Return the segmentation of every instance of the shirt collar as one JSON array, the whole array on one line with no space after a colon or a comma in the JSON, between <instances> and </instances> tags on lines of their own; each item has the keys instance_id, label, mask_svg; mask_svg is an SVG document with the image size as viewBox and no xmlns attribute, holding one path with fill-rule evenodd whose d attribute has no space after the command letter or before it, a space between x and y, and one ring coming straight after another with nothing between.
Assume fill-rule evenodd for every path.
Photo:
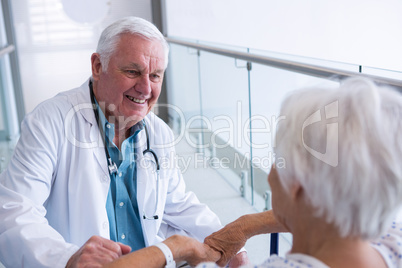
<instances>
[{"instance_id":1,"label":"shirt collar","mask_svg":"<svg viewBox=\"0 0 402 268\"><path fill-rule=\"evenodd\" d=\"M95 96L94 97L97 111L98 111L99 118L98 119L100 123L100 127L102 127L103 133L105 133L107 139L112 140L113 140L115 133L114 128L114 124L108 122L108 121L99 105L97 100ZM130 130L130 135L129 137L137 135L143 128L144 130L144 124L145 124L144 120L141 120L141 121L134 125Z\"/></svg>"}]
</instances>

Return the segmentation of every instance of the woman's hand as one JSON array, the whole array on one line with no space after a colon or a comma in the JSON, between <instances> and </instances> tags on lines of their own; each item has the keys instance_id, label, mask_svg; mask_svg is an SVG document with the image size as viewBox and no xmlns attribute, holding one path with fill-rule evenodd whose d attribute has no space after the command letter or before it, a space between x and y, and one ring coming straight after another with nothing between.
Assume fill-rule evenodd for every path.
<instances>
[{"instance_id":1,"label":"woman's hand","mask_svg":"<svg viewBox=\"0 0 402 268\"><path fill-rule=\"evenodd\" d=\"M222 254L221 259L216 263L220 266L225 266L238 252L245 244L248 239L254 235L270 233L284 232L288 231L283 225L276 220L273 211L271 210L258 213L245 215L239 218L233 222L227 225L223 228L207 237L203 242ZM237 256L236 258L244 257L242 256Z\"/></svg>"},{"instance_id":2,"label":"woman's hand","mask_svg":"<svg viewBox=\"0 0 402 268\"><path fill-rule=\"evenodd\" d=\"M243 230L244 229L243 222L240 217L240 219L233 222L225 226L225 227L218 231L205 238L204 243L208 245L212 248L221 253L222 255L217 264L220 266L225 266L239 251L245 244L248 238L244 233Z\"/></svg>"},{"instance_id":3,"label":"woman's hand","mask_svg":"<svg viewBox=\"0 0 402 268\"><path fill-rule=\"evenodd\" d=\"M191 266L193 267L203 262L216 262L221 258L221 254L217 251L205 244L201 243L194 239L186 236L174 235L165 240L164 242L171 250L173 255L176 262L185 261Z\"/></svg>"}]
</instances>

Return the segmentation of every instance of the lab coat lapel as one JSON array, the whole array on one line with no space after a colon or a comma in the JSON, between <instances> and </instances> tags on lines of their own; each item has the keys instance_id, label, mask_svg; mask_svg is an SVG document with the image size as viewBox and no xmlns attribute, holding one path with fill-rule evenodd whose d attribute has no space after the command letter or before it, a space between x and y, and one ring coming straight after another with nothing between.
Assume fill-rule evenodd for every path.
<instances>
[{"instance_id":1,"label":"lab coat lapel","mask_svg":"<svg viewBox=\"0 0 402 268\"><path fill-rule=\"evenodd\" d=\"M104 144L102 138L100 134L95 115L93 109L89 89L89 78L79 89L81 93L77 95L77 99L71 100L77 112L90 124L89 139L91 142L90 147L93 151L94 157L99 165L100 171L101 169L103 173L104 179L109 180L109 176L106 157L104 149Z\"/></svg>"},{"instance_id":2,"label":"lab coat lapel","mask_svg":"<svg viewBox=\"0 0 402 268\"><path fill-rule=\"evenodd\" d=\"M93 149L93 153L96 160L99 165L99 167L103 172L105 176L105 178L110 179L109 176L108 167L105 150L103 138L101 136L98 125L97 126L96 120L91 124L90 137L91 141L95 144L97 144Z\"/></svg>"},{"instance_id":3,"label":"lab coat lapel","mask_svg":"<svg viewBox=\"0 0 402 268\"><path fill-rule=\"evenodd\" d=\"M141 131L138 135L136 141L136 145L137 185L137 198L138 208L141 220L145 240L147 247L154 240L157 232L157 224L161 222L162 213L158 210L159 219L155 220L143 219L144 213L149 217L155 216L154 215L156 204L156 184L155 161L151 154L143 154L143 152L146 148L146 138L145 131Z\"/></svg>"},{"instance_id":4,"label":"lab coat lapel","mask_svg":"<svg viewBox=\"0 0 402 268\"><path fill-rule=\"evenodd\" d=\"M104 149L103 145L98 147L94 148L93 153L96 160L99 165L99 167L103 172L104 177L107 181L108 180L110 179L108 171L108 166Z\"/></svg>"}]
</instances>

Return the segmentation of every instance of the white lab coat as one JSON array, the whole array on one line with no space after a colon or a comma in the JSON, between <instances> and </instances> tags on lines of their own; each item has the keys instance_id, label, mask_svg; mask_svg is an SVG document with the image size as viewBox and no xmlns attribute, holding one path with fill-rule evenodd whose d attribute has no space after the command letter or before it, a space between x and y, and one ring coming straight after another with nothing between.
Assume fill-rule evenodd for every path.
<instances>
[{"instance_id":1,"label":"white lab coat","mask_svg":"<svg viewBox=\"0 0 402 268\"><path fill-rule=\"evenodd\" d=\"M88 81L79 88L64 92L49 100L42 103L24 119L21 129L21 136L8 167L0 176L0 260L7 267L64 267L71 255L93 235L109 238L109 223L105 206L110 183L104 148L91 104ZM159 220L146 220L142 218L144 210L147 216L153 216L156 202L156 179L154 158L149 154L138 153L137 164L137 201L146 245L152 245L175 233L185 233L201 241L208 235L222 227L219 220L208 207L200 203L192 192L185 193L185 185L181 174L175 163L174 137L168 126L151 112L145 119L149 132L150 147L157 153L161 167L160 178L160 190L158 210ZM136 152L142 152L146 147L145 131L141 131L136 142Z\"/></svg>"}]
</instances>

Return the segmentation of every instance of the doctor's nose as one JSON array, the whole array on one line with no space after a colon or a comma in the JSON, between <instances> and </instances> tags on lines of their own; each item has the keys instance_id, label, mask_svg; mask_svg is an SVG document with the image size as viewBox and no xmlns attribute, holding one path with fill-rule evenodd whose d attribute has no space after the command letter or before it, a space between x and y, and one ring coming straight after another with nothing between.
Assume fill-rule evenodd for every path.
<instances>
[{"instance_id":1,"label":"doctor's nose","mask_svg":"<svg viewBox=\"0 0 402 268\"><path fill-rule=\"evenodd\" d=\"M147 97L151 95L151 83L150 79L147 75L142 75L136 82L135 89L138 93L142 93L140 94Z\"/></svg>"}]
</instances>

